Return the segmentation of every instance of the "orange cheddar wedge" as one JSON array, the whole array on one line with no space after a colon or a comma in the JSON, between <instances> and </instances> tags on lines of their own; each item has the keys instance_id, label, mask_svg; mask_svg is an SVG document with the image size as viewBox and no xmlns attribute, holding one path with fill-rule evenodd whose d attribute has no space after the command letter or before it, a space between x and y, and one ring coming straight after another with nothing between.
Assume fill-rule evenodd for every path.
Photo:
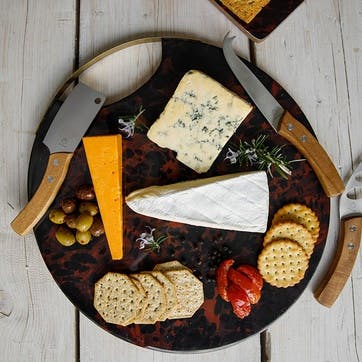
<instances>
[{"instance_id":1,"label":"orange cheddar wedge","mask_svg":"<svg viewBox=\"0 0 362 362\"><path fill-rule=\"evenodd\" d=\"M123 210L122 187L122 139L120 135L108 135L102 136L83 137L83 142L87 160L98 204L100 211L111 256L113 260L118 260L123 258Z\"/></svg>"}]
</instances>

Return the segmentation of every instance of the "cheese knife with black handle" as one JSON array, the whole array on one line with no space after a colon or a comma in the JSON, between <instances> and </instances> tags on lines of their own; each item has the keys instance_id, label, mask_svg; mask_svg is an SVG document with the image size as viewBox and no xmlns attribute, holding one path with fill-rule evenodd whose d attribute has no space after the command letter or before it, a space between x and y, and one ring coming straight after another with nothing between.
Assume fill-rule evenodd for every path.
<instances>
[{"instance_id":1,"label":"cheese knife with black handle","mask_svg":"<svg viewBox=\"0 0 362 362\"><path fill-rule=\"evenodd\" d=\"M300 151L310 164L318 178L327 196L331 197L336 196L342 193L344 189L344 185L340 176L333 163L326 152L316 139L308 130L277 102L277 101L254 74L235 53L232 47L232 42L234 38L226 35L224 39L223 46L223 51L226 60L233 73L258 108L277 133L286 139L291 143Z\"/></svg>"}]
</instances>

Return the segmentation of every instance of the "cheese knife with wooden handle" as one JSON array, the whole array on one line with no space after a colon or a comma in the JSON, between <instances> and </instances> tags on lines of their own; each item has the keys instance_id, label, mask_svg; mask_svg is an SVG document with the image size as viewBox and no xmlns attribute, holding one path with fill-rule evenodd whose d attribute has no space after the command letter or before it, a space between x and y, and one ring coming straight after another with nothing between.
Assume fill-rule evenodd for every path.
<instances>
[{"instance_id":1,"label":"cheese knife with wooden handle","mask_svg":"<svg viewBox=\"0 0 362 362\"><path fill-rule=\"evenodd\" d=\"M234 74L247 93L266 119L271 125L277 133L286 139L298 149L308 161L318 178L327 196L336 196L342 193L344 189L344 185L340 176L333 163L326 152L316 139L308 130L277 102L277 101L254 74L235 53L232 47L232 42L234 38L227 35L224 37L223 50L226 61Z\"/></svg>"},{"instance_id":2,"label":"cheese knife with wooden handle","mask_svg":"<svg viewBox=\"0 0 362 362\"><path fill-rule=\"evenodd\" d=\"M15 218L11 223L12 229L20 235L25 235L35 226L45 213L57 194L65 178L74 151L80 142L82 137L96 116L105 101L104 95L90 88L82 83L78 83L67 97L56 114L42 142L48 147L50 153L45 172L39 186L31 199Z\"/></svg>"},{"instance_id":3,"label":"cheese knife with wooden handle","mask_svg":"<svg viewBox=\"0 0 362 362\"><path fill-rule=\"evenodd\" d=\"M318 302L327 307L331 307L340 294L351 273L359 250L362 234L362 161L355 170L346 185L346 189L342 194L339 201L340 217L341 221L340 226L340 237L336 254L329 270L314 294Z\"/></svg>"}]
</instances>

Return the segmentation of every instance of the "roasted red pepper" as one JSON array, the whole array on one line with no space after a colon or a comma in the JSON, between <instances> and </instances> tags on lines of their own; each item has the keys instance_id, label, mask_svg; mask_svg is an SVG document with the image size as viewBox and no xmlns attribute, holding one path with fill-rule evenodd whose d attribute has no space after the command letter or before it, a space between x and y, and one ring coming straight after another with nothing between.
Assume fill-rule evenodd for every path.
<instances>
[{"instance_id":1,"label":"roasted red pepper","mask_svg":"<svg viewBox=\"0 0 362 362\"><path fill-rule=\"evenodd\" d=\"M225 260L221 263L216 271L216 277L217 289L219 294L223 300L228 301L229 301L227 292L228 284L228 272L230 268L234 263L234 259L229 259Z\"/></svg>"},{"instance_id":2,"label":"roasted red pepper","mask_svg":"<svg viewBox=\"0 0 362 362\"><path fill-rule=\"evenodd\" d=\"M245 291L241 289L236 285L234 283L230 283L227 291L228 297L233 308L233 312L234 312L236 316L242 319L249 315L251 311L251 305L248 297Z\"/></svg>"},{"instance_id":3,"label":"roasted red pepper","mask_svg":"<svg viewBox=\"0 0 362 362\"><path fill-rule=\"evenodd\" d=\"M249 298L251 304L256 304L259 300L261 296L261 293L257 286L244 274L239 272L234 269L230 268L228 272L228 277L230 281L238 286L239 288L244 290Z\"/></svg>"},{"instance_id":4,"label":"roasted red pepper","mask_svg":"<svg viewBox=\"0 0 362 362\"><path fill-rule=\"evenodd\" d=\"M261 290L263 286L263 280L261 275L257 269L250 265L241 265L236 268L237 271L243 273L252 280L252 281L259 290Z\"/></svg>"}]
</instances>

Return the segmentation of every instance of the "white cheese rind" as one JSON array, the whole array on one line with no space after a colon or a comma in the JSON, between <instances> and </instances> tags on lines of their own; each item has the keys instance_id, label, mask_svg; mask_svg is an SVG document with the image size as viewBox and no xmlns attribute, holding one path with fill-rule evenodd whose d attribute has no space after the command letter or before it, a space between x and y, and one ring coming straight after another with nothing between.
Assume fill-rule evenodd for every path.
<instances>
[{"instance_id":1,"label":"white cheese rind","mask_svg":"<svg viewBox=\"0 0 362 362\"><path fill-rule=\"evenodd\" d=\"M176 152L178 160L199 173L207 172L225 145L252 109L251 105L213 79L199 71L191 70L185 74L160 116L150 128L147 134L148 138L159 146L168 148Z\"/></svg>"},{"instance_id":2,"label":"white cheese rind","mask_svg":"<svg viewBox=\"0 0 362 362\"><path fill-rule=\"evenodd\" d=\"M131 192L125 199L128 206L137 213L160 219L193 225L207 227L230 230L265 233L267 227L269 204L269 192L267 176L262 170L257 172L241 173L234 174L178 183L165 186L153 186Z\"/></svg>"}]
</instances>

